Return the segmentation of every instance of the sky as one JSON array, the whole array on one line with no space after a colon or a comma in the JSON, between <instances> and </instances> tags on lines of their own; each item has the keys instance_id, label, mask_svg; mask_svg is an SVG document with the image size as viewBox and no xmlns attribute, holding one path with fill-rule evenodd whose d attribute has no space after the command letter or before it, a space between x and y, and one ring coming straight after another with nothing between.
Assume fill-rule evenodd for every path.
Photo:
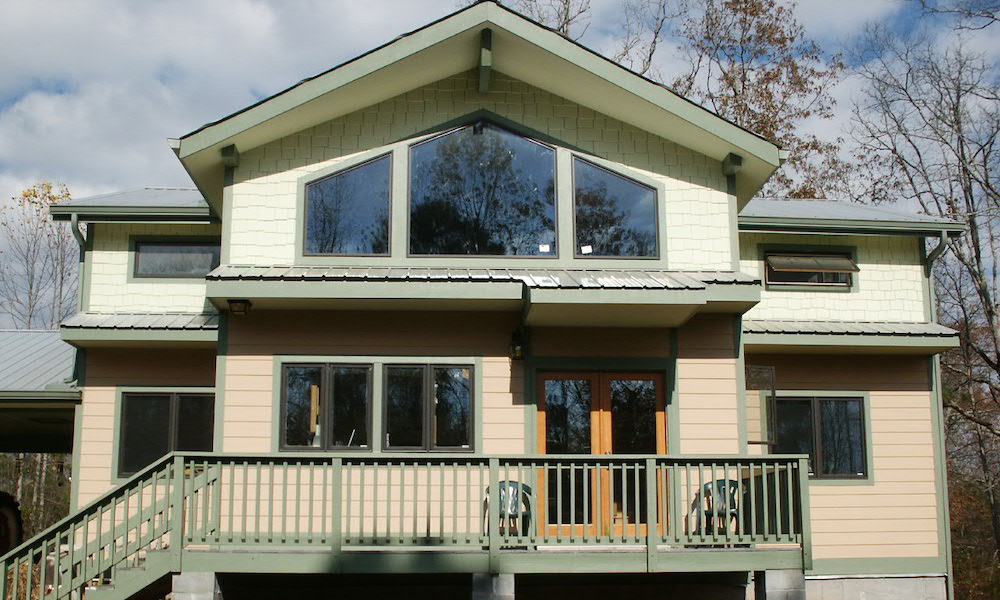
<instances>
[{"instance_id":1,"label":"sky","mask_svg":"<svg viewBox=\"0 0 1000 600\"><path fill-rule=\"evenodd\" d=\"M0 0L0 204L40 179L67 184L74 198L146 186L188 186L192 185L166 142L186 133L458 9L458 0L216 0L43 0ZM868 21L884 19L905 24L912 16L912 5L900 0L801 0L795 12L809 35L832 53L844 49ZM599 51L608 51L617 32L619 0L591 0L594 10L583 43ZM846 121L852 82L846 81L835 93L842 98L837 120L809 125L824 134L835 134Z\"/></svg>"}]
</instances>

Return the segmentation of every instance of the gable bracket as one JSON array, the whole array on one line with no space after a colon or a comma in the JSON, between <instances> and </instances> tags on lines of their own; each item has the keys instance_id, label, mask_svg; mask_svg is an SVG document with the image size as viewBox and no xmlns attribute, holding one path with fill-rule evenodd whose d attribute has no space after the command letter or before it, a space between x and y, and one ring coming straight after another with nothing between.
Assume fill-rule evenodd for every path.
<instances>
[{"instance_id":1,"label":"gable bracket","mask_svg":"<svg viewBox=\"0 0 1000 600\"><path fill-rule=\"evenodd\" d=\"M486 28L481 31L479 66L479 93L487 93L490 88L492 73L493 56L492 45L492 29Z\"/></svg>"},{"instance_id":2,"label":"gable bracket","mask_svg":"<svg viewBox=\"0 0 1000 600\"><path fill-rule=\"evenodd\" d=\"M230 144L224 147L220 150L224 166L234 168L238 166L239 162L239 154L235 145Z\"/></svg>"}]
</instances>

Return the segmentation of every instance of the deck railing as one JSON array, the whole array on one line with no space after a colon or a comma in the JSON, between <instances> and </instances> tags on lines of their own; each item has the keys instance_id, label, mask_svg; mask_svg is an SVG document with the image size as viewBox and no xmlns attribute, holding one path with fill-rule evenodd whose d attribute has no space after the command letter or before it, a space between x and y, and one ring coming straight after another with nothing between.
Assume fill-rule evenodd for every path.
<instances>
[{"instance_id":1,"label":"deck railing","mask_svg":"<svg viewBox=\"0 0 1000 600\"><path fill-rule=\"evenodd\" d=\"M808 517L804 495L808 467L804 457L709 457L560 455L487 457L464 454L306 454L230 455L181 452L162 459L121 486L0 559L0 598L14 600L66 597L94 579L114 579L116 570L138 564L145 553L156 551L256 549L328 549L333 553L381 547L459 549L499 554L548 547L642 547L651 554L681 549L724 548L736 551L776 545L796 545L808 554Z\"/></svg>"}]
</instances>

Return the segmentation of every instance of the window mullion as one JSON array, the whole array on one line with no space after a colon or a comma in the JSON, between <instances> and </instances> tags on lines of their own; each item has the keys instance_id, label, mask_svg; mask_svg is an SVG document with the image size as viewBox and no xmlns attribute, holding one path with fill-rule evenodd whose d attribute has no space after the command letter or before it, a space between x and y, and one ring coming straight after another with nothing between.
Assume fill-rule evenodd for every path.
<instances>
[{"instance_id":1,"label":"window mullion","mask_svg":"<svg viewBox=\"0 0 1000 600\"><path fill-rule=\"evenodd\" d=\"M433 436L434 430L432 418L434 418L434 405L436 398L435 392L433 387L434 381L433 367L425 364L424 369L425 386L424 411L425 416L424 421L424 442L423 446L425 450L432 450L436 448L435 440Z\"/></svg>"}]
</instances>

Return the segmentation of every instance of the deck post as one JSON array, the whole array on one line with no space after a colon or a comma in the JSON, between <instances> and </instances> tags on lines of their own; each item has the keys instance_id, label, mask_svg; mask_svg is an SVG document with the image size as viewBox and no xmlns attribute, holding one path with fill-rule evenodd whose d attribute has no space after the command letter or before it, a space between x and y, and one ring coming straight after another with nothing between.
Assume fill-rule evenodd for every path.
<instances>
[{"instance_id":1,"label":"deck post","mask_svg":"<svg viewBox=\"0 0 1000 600\"><path fill-rule=\"evenodd\" d=\"M658 481L656 469L657 461L653 458L646 458L645 463L646 530L647 572L657 572L657 550L660 537L660 521L658 517L661 511L657 503Z\"/></svg>"},{"instance_id":2,"label":"deck post","mask_svg":"<svg viewBox=\"0 0 1000 600\"><path fill-rule=\"evenodd\" d=\"M487 573L474 573L472 579L472 589L471 600L514 600L515 594L514 575L510 573L497 574Z\"/></svg>"},{"instance_id":3,"label":"deck post","mask_svg":"<svg viewBox=\"0 0 1000 600\"><path fill-rule=\"evenodd\" d=\"M184 542L185 483L184 460L183 455L174 455L172 463L173 470L172 477L172 488L169 495L170 501L170 553L172 557L173 568L178 571L181 567L181 559Z\"/></svg>"},{"instance_id":4,"label":"deck post","mask_svg":"<svg viewBox=\"0 0 1000 600\"><path fill-rule=\"evenodd\" d=\"M500 527L500 521L499 468L499 459L491 456L488 460L489 480L489 488L486 505L487 511L486 520L488 531L488 551L490 572L496 574L501 536Z\"/></svg>"},{"instance_id":5,"label":"deck post","mask_svg":"<svg viewBox=\"0 0 1000 600\"><path fill-rule=\"evenodd\" d=\"M223 596L220 590L215 572L182 572L172 576L172 600L222 600Z\"/></svg>"},{"instance_id":6,"label":"deck post","mask_svg":"<svg viewBox=\"0 0 1000 600\"><path fill-rule=\"evenodd\" d=\"M343 517L342 512L344 507L342 505L342 489L344 484L342 480L343 466L343 459L338 457L332 459L332 467L331 476L332 480L331 493L331 502L332 506L331 521L331 535L330 542L332 554L339 559L342 547L342 521Z\"/></svg>"}]
</instances>

